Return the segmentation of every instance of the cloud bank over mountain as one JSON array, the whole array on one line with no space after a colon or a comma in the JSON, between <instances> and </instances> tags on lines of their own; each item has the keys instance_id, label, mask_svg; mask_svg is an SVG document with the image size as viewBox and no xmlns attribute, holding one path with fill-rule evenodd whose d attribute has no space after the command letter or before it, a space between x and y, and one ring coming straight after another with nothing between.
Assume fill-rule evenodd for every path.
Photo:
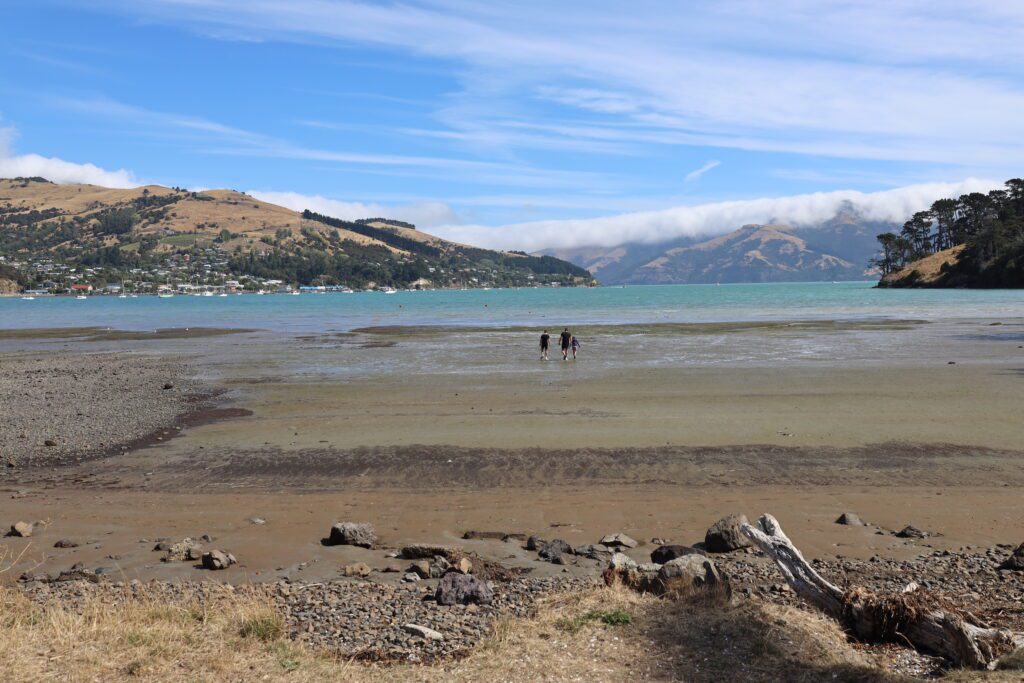
<instances>
[{"instance_id":1,"label":"cloud bank over mountain","mask_svg":"<svg viewBox=\"0 0 1024 683\"><path fill-rule=\"evenodd\" d=\"M512 248L532 251L549 248L570 248L584 246L610 247L626 243L656 243L683 237L710 237L729 232L746 224L787 223L796 226L810 226L830 219L847 204L851 204L865 220L903 222L913 213L925 209L938 198L955 197L968 192L986 192L1002 185L1002 181L970 178L957 183L925 183L871 193L848 190L812 193L781 197L719 202L585 219L547 220L492 227L477 225L448 225L435 228L434 232L448 239L495 248Z\"/></svg>"}]
</instances>

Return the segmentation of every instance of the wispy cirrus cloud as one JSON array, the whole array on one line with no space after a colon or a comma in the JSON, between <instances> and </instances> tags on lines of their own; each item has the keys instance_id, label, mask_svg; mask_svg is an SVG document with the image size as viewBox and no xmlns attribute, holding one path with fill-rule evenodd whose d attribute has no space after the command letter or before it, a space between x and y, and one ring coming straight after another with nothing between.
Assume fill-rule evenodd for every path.
<instances>
[{"instance_id":1,"label":"wispy cirrus cloud","mask_svg":"<svg viewBox=\"0 0 1024 683\"><path fill-rule=\"evenodd\" d=\"M454 130L482 130L501 111L503 102L541 100L559 107L524 112L532 121L565 119L573 114L593 116L593 123L628 123L665 144L687 144L841 157L969 164L1009 164L1024 154L1024 120L1014 114L1024 108L1024 91L1019 74L1024 63L1024 12L1008 3L980 0L967 6L953 1L889 3L873 0L854 4L788 0L768 6L745 0L680 6L526 2L513 5L487 5L426 0L400 4L373 4L349 1L297 0L287 3L237 3L226 0L145 0L117 9L160 21L186 25L204 34L229 29L276 40L345 45L370 45L456 63L464 90L437 115ZM510 135L503 142L530 141Z\"/></svg>"},{"instance_id":2,"label":"wispy cirrus cloud","mask_svg":"<svg viewBox=\"0 0 1024 683\"><path fill-rule=\"evenodd\" d=\"M219 155L323 162L365 167L393 167L399 175L406 169L434 172L441 177L458 178L467 182L496 183L528 187L557 187L572 188L608 185L610 180L606 174L594 172L540 168L522 163L477 160L468 158L356 152L315 147L295 143L280 137L247 130L197 116L156 111L104 97L75 97L47 95L42 98L51 105L64 110L81 112L102 118L129 121L147 126L161 135L176 134L192 141L201 153ZM321 128L325 122L314 122Z\"/></svg>"},{"instance_id":3,"label":"wispy cirrus cloud","mask_svg":"<svg viewBox=\"0 0 1024 683\"><path fill-rule=\"evenodd\" d=\"M686 174L684 178L684 182L691 183L697 181L706 173L719 166L721 162L716 160L711 160L704 164L700 167Z\"/></svg>"}]
</instances>

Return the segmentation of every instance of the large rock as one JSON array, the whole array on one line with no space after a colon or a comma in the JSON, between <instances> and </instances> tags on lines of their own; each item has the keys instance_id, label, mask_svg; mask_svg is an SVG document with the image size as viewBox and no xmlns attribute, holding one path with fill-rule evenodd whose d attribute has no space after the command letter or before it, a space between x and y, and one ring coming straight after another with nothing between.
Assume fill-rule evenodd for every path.
<instances>
[{"instance_id":1,"label":"large rock","mask_svg":"<svg viewBox=\"0 0 1024 683\"><path fill-rule=\"evenodd\" d=\"M7 536L18 537L31 537L34 530L34 525L31 523L23 521L18 521L10 527L10 530Z\"/></svg>"},{"instance_id":2,"label":"large rock","mask_svg":"<svg viewBox=\"0 0 1024 683\"><path fill-rule=\"evenodd\" d=\"M836 523L841 525L856 526L864 526L864 522L855 513L849 512L844 512L836 519Z\"/></svg>"},{"instance_id":3,"label":"large rock","mask_svg":"<svg viewBox=\"0 0 1024 683\"><path fill-rule=\"evenodd\" d=\"M431 564L429 560L416 560L407 568L406 572L417 575L420 578L427 579L431 577Z\"/></svg>"},{"instance_id":4,"label":"large rock","mask_svg":"<svg viewBox=\"0 0 1024 683\"><path fill-rule=\"evenodd\" d=\"M237 562L233 555L219 550L212 550L202 554L201 560L203 568L211 570L222 570L227 568Z\"/></svg>"},{"instance_id":5,"label":"large rock","mask_svg":"<svg viewBox=\"0 0 1024 683\"><path fill-rule=\"evenodd\" d=\"M715 586L721 582L721 577L713 561L703 556L691 554L678 557L663 565L659 571L658 576L665 591Z\"/></svg>"},{"instance_id":6,"label":"large rock","mask_svg":"<svg viewBox=\"0 0 1024 683\"><path fill-rule=\"evenodd\" d=\"M910 538L923 539L929 537L931 534L912 525L908 525L894 534L895 536L901 538Z\"/></svg>"},{"instance_id":7,"label":"large rock","mask_svg":"<svg viewBox=\"0 0 1024 683\"><path fill-rule=\"evenodd\" d=\"M1024 542L1014 550L1014 551L1009 558L1008 558L1000 565L1000 569L1016 571L1024 571Z\"/></svg>"},{"instance_id":8,"label":"large rock","mask_svg":"<svg viewBox=\"0 0 1024 683\"><path fill-rule=\"evenodd\" d=\"M163 544L166 549L166 554L161 560L165 562L188 561L200 560L203 554L202 545L196 540L190 537L186 537L179 542L169 545ZM161 550L161 544L157 544L155 550Z\"/></svg>"},{"instance_id":9,"label":"large rock","mask_svg":"<svg viewBox=\"0 0 1024 683\"><path fill-rule=\"evenodd\" d=\"M615 533L604 536L600 541L602 545L613 548L619 548L623 547L628 548L637 548L638 542L627 535L623 533Z\"/></svg>"},{"instance_id":10,"label":"large rock","mask_svg":"<svg viewBox=\"0 0 1024 683\"><path fill-rule=\"evenodd\" d=\"M705 555L699 550L690 546L678 545L663 545L651 552L651 562L658 564L665 564L677 558L689 555Z\"/></svg>"},{"instance_id":11,"label":"large rock","mask_svg":"<svg viewBox=\"0 0 1024 683\"><path fill-rule=\"evenodd\" d=\"M546 542L540 537L536 535L532 535L527 538L526 544L526 550L533 551L538 551Z\"/></svg>"},{"instance_id":12,"label":"large rock","mask_svg":"<svg viewBox=\"0 0 1024 683\"><path fill-rule=\"evenodd\" d=\"M538 554L541 558L550 562L554 562L566 554L573 555L573 549L567 542L561 539L555 539L542 545L544 546L539 547Z\"/></svg>"},{"instance_id":13,"label":"large rock","mask_svg":"<svg viewBox=\"0 0 1024 683\"><path fill-rule=\"evenodd\" d=\"M612 557L614 550L602 544L586 544L574 548L574 554L578 556L585 557L603 562L608 562Z\"/></svg>"},{"instance_id":14,"label":"large rock","mask_svg":"<svg viewBox=\"0 0 1024 683\"><path fill-rule=\"evenodd\" d=\"M423 559L431 559L437 557L444 557L449 559L453 557L460 556L464 554L462 547L458 546L454 546L433 544L413 544L408 546L403 547L399 553L399 558L412 560Z\"/></svg>"},{"instance_id":15,"label":"large rock","mask_svg":"<svg viewBox=\"0 0 1024 683\"><path fill-rule=\"evenodd\" d=\"M708 552L719 553L729 552L750 546L750 541L742 533L740 529L741 525L748 523L746 516L733 514L719 520L707 530L705 538L705 548Z\"/></svg>"},{"instance_id":16,"label":"large rock","mask_svg":"<svg viewBox=\"0 0 1024 683\"><path fill-rule=\"evenodd\" d=\"M367 523L342 522L332 526L328 537L325 541L324 545L349 545L372 548L377 539L372 525Z\"/></svg>"},{"instance_id":17,"label":"large rock","mask_svg":"<svg viewBox=\"0 0 1024 683\"><path fill-rule=\"evenodd\" d=\"M609 568L616 570L636 570L638 566L637 562L623 553L614 553L609 562Z\"/></svg>"},{"instance_id":18,"label":"large rock","mask_svg":"<svg viewBox=\"0 0 1024 683\"><path fill-rule=\"evenodd\" d=\"M487 584L471 574L464 574L456 572L449 572L441 580L435 593L435 599L439 605L464 605L471 604L486 605L491 603L493 599L493 592Z\"/></svg>"}]
</instances>

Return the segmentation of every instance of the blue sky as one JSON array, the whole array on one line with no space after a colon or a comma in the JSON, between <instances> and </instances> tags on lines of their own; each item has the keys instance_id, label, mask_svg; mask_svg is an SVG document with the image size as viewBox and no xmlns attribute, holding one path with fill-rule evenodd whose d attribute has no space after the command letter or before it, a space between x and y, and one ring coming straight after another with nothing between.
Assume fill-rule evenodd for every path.
<instances>
[{"instance_id":1,"label":"blue sky","mask_svg":"<svg viewBox=\"0 0 1024 683\"><path fill-rule=\"evenodd\" d=\"M844 198L858 199L880 216L896 218L938 195L1018 176L1024 148L1024 9L993 2L639 2L485 3L450 0L376 4L323 0L139 0L37 1L5 4L0 31L0 176L31 169L58 180L127 185L149 182L190 187L233 187L298 208L307 206L348 218L384 212L438 233L489 245L532 248L657 239L735 229L739 220L817 220Z\"/></svg>"}]
</instances>

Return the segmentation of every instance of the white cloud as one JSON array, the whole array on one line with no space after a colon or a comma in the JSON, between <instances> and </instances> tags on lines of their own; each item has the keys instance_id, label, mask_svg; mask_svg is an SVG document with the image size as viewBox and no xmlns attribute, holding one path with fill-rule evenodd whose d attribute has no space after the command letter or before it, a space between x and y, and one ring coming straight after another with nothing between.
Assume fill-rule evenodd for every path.
<instances>
[{"instance_id":1,"label":"white cloud","mask_svg":"<svg viewBox=\"0 0 1024 683\"><path fill-rule=\"evenodd\" d=\"M706 173L720 165L720 161L713 160L706 163L702 166L686 174L684 180L688 183L694 182Z\"/></svg>"},{"instance_id":2,"label":"white cloud","mask_svg":"<svg viewBox=\"0 0 1024 683\"><path fill-rule=\"evenodd\" d=\"M353 220L372 217L383 217L405 221L425 229L440 225L451 225L459 223L458 217L451 207L441 202L422 201L403 204L387 205L375 203L348 202L327 198L320 195L305 195L295 192L249 191L248 193L258 199L285 207L296 211L309 210L345 220Z\"/></svg>"},{"instance_id":3,"label":"white cloud","mask_svg":"<svg viewBox=\"0 0 1024 683\"><path fill-rule=\"evenodd\" d=\"M15 177L43 177L57 184L74 183L83 183L115 188L125 188L136 187L142 184L130 171L123 169L112 171L107 170L90 163L76 163L53 157L46 157L36 154L27 154L14 156L0 155L0 177L8 178Z\"/></svg>"},{"instance_id":4,"label":"white cloud","mask_svg":"<svg viewBox=\"0 0 1024 683\"><path fill-rule=\"evenodd\" d=\"M927 183L871 193L846 190L675 207L657 211L634 212L599 218L538 221L495 227L472 225L443 226L434 230L438 235L466 243L495 248L535 250L589 246L613 246L629 242L655 243L681 237L710 237L734 230L746 224L778 222L801 226L809 226L831 219L848 201L868 220L904 223L912 213L926 208L937 199L976 191L983 192L1002 186L999 181L972 178L956 183Z\"/></svg>"}]
</instances>

